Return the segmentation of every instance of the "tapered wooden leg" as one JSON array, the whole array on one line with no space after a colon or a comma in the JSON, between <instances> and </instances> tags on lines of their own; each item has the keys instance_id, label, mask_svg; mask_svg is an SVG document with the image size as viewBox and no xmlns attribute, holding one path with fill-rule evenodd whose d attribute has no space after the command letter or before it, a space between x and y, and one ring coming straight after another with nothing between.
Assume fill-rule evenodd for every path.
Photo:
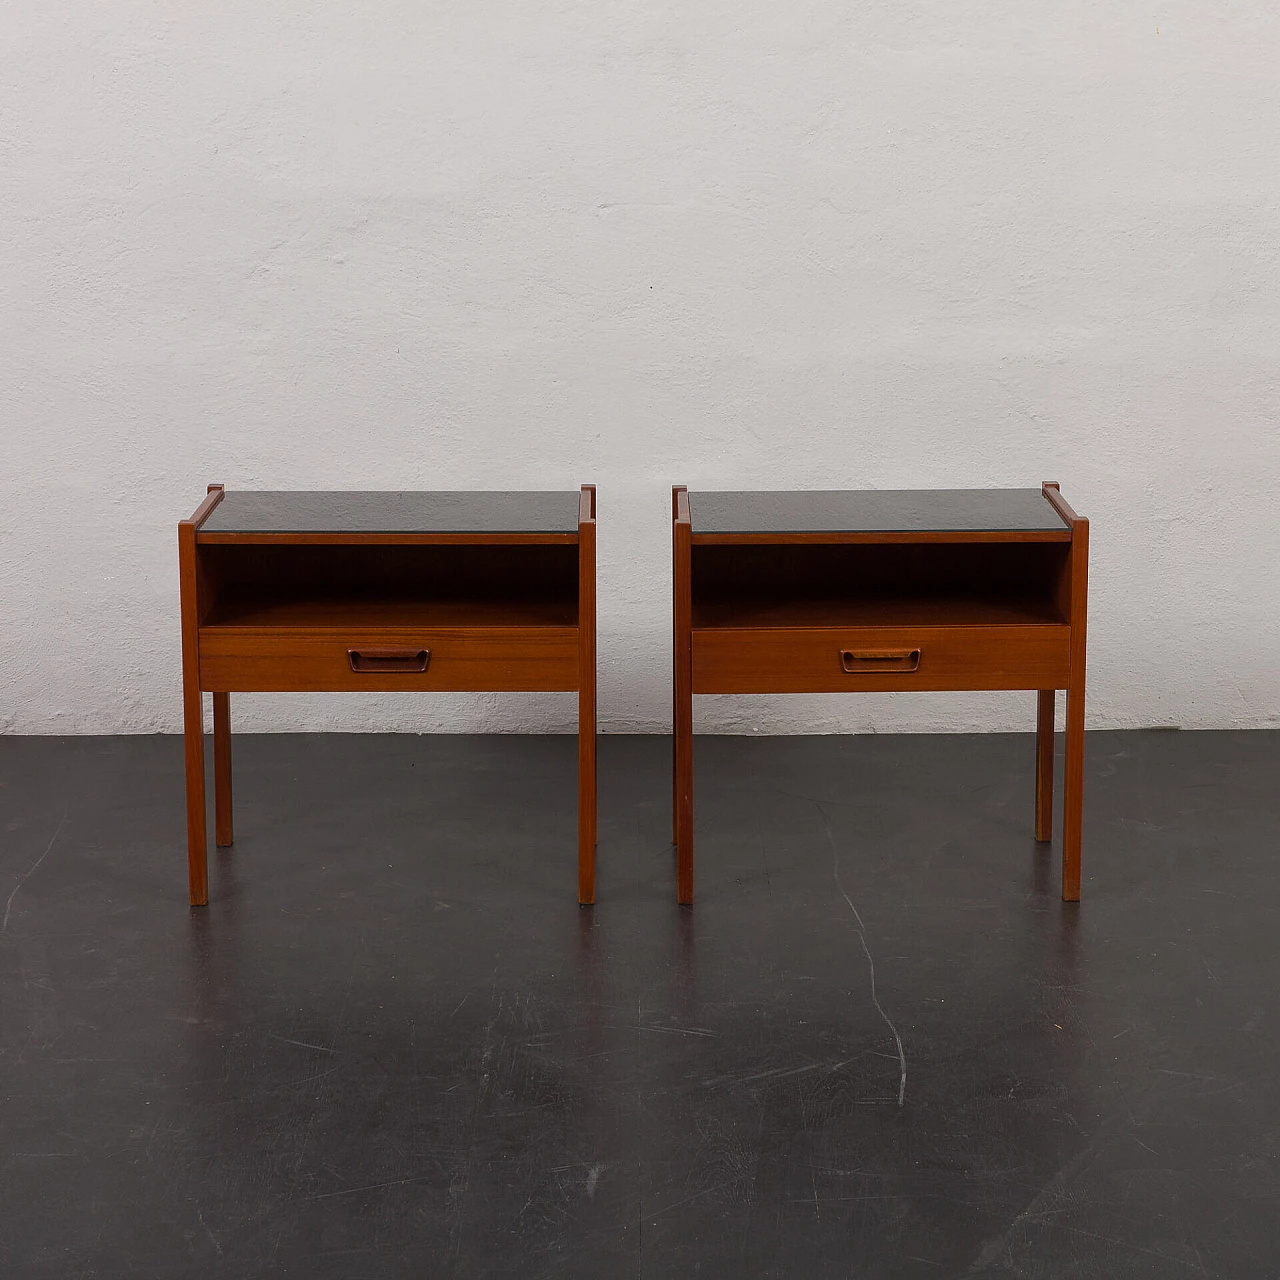
<instances>
[{"instance_id":1,"label":"tapered wooden leg","mask_svg":"<svg viewBox=\"0 0 1280 1280\"><path fill-rule=\"evenodd\" d=\"M693 759L691 650L686 629L682 636L678 631L675 657L674 754L674 839L677 855L677 899L680 904L687 905L693 902Z\"/></svg>"},{"instance_id":2,"label":"tapered wooden leg","mask_svg":"<svg viewBox=\"0 0 1280 1280\"><path fill-rule=\"evenodd\" d=\"M1057 483L1045 482L1043 495L1071 527L1070 551L1058 587L1058 603L1070 619L1070 653L1067 689L1065 764L1064 774L1062 894L1064 901L1079 901L1081 894L1081 859L1084 765L1086 658L1089 522L1076 514L1062 498Z\"/></svg>"},{"instance_id":3,"label":"tapered wooden leg","mask_svg":"<svg viewBox=\"0 0 1280 1280\"><path fill-rule=\"evenodd\" d=\"M595 857L597 841L597 743L594 678L590 690L584 689L579 694L579 756L578 760L579 782L579 905L592 905L595 897Z\"/></svg>"},{"instance_id":4,"label":"tapered wooden leg","mask_svg":"<svg viewBox=\"0 0 1280 1280\"><path fill-rule=\"evenodd\" d=\"M674 846L680 844L680 752L676 747L676 724L680 723L680 699L671 698L671 841ZM671 683L675 687L675 679Z\"/></svg>"},{"instance_id":5,"label":"tapered wooden leg","mask_svg":"<svg viewBox=\"0 0 1280 1280\"><path fill-rule=\"evenodd\" d=\"M693 902L693 786L691 575L690 527L686 493L678 489L673 494L673 579L673 673L674 695L673 720L674 751L673 824L677 858L677 899L682 906Z\"/></svg>"},{"instance_id":6,"label":"tapered wooden leg","mask_svg":"<svg viewBox=\"0 0 1280 1280\"><path fill-rule=\"evenodd\" d=\"M1062 896L1065 901L1079 901L1081 892L1081 861L1085 731L1083 686L1068 689L1064 798Z\"/></svg>"},{"instance_id":7,"label":"tapered wooden leg","mask_svg":"<svg viewBox=\"0 0 1280 1280\"><path fill-rule=\"evenodd\" d=\"M597 837L597 674L596 651L596 529L595 486L582 486L579 521L579 642L578 665L579 713L578 797L579 905L593 905L595 898L595 868Z\"/></svg>"},{"instance_id":8,"label":"tapered wooden leg","mask_svg":"<svg viewBox=\"0 0 1280 1280\"><path fill-rule=\"evenodd\" d=\"M223 497L222 486L210 485L208 496L191 520L179 521L178 534L185 757L190 902L194 906L206 906L208 899L207 862L207 825L204 764L203 699L200 680L199 632L202 594L206 591L203 565L197 553L196 527ZM227 790L228 833L231 795Z\"/></svg>"},{"instance_id":9,"label":"tapered wooden leg","mask_svg":"<svg viewBox=\"0 0 1280 1280\"><path fill-rule=\"evenodd\" d=\"M676 900L687 906L694 900L694 699L687 693L676 708ZM680 683L687 689L687 678Z\"/></svg>"},{"instance_id":10,"label":"tapered wooden leg","mask_svg":"<svg viewBox=\"0 0 1280 1280\"><path fill-rule=\"evenodd\" d=\"M1052 839L1053 789L1055 741L1055 690L1039 690L1038 697L1036 776L1035 839L1045 843Z\"/></svg>"},{"instance_id":11,"label":"tapered wooden leg","mask_svg":"<svg viewBox=\"0 0 1280 1280\"><path fill-rule=\"evenodd\" d=\"M213 693L213 704L215 795L215 836L217 847L227 847L233 843L233 815L230 712L228 693Z\"/></svg>"},{"instance_id":12,"label":"tapered wooden leg","mask_svg":"<svg viewBox=\"0 0 1280 1280\"><path fill-rule=\"evenodd\" d=\"M178 535L185 758L190 903L195 907L208 904L207 853L207 825L204 762L203 699L201 687L199 636L200 624L209 596L206 567L198 553L196 539L197 528L224 496L222 485L210 485L208 496L190 519L178 522ZM225 815L226 842L231 842L231 820L229 729L225 694L220 708L215 694L217 829L220 844Z\"/></svg>"},{"instance_id":13,"label":"tapered wooden leg","mask_svg":"<svg viewBox=\"0 0 1280 1280\"><path fill-rule=\"evenodd\" d=\"M200 688L189 680L184 683L184 722L190 903L194 906L208 905L206 806L204 759L203 706Z\"/></svg>"},{"instance_id":14,"label":"tapered wooden leg","mask_svg":"<svg viewBox=\"0 0 1280 1280\"><path fill-rule=\"evenodd\" d=\"M692 780L693 744L692 735L692 697L684 697L678 709L675 730L676 810L677 885L679 904L689 905L693 900L693 825Z\"/></svg>"}]
</instances>

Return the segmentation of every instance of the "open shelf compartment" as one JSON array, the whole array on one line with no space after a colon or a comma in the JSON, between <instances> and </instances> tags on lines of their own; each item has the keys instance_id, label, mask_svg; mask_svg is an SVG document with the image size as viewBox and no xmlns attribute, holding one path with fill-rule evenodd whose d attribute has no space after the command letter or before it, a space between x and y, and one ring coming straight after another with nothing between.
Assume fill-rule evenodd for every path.
<instances>
[{"instance_id":1,"label":"open shelf compartment","mask_svg":"<svg viewBox=\"0 0 1280 1280\"><path fill-rule=\"evenodd\" d=\"M1039 625L1062 626L1068 622L1064 607L1069 546L1058 542L912 544L863 542L850 544L710 544L691 547L693 629Z\"/></svg>"},{"instance_id":2,"label":"open shelf compartment","mask_svg":"<svg viewBox=\"0 0 1280 1280\"><path fill-rule=\"evenodd\" d=\"M202 580L200 625L205 629L254 628L291 630L376 627L440 628L574 628L578 622L578 547L574 544L483 545L463 544L249 545L215 544L198 547Z\"/></svg>"}]
</instances>

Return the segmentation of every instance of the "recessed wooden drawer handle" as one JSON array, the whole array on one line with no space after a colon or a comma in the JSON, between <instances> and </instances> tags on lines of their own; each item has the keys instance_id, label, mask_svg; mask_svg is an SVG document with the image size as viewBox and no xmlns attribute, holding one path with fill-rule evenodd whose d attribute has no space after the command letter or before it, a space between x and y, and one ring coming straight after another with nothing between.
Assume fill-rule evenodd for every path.
<instances>
[{"instance_id":1,"label":"recessed wooden drawer handle","mask_svg":"<svg viewBox=\"0 0 1280 1280\"><path fill-rule=\"evenodd\" d=\"M840 654L842 668L847 673L882 672L912 672L918 669L921 656L921 649L907 650L864 651L842 650Z\"/></svg>"},{"instance_id":2,"label":"recessed wooden drawer handle","mask_svg":"<svg viewBox=\"0 0 1280 1280\"><path fill-rule=\"evenodd\" d=\"M366 673L395 672L423 672L427 670L431 652L427 649L369 648L360 650L348 649L351 671Z\"/></svg>"}]
</instances>

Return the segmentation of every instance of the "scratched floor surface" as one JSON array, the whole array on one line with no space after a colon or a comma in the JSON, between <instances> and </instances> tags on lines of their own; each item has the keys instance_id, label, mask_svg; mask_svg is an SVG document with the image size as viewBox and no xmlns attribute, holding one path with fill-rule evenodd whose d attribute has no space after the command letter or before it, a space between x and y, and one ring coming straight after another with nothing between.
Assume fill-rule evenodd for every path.
<instances>
[{"instance_id":1,"label":"scratched floor surface","mask_svg":"<svg viewBox=\"0 0 1280 1280\"><path fill-rule=\"evenodd\" d=\"M187 909L180 742L174 738L0 739L0 1275L21 1280L79 1277L770 1277L1274 1277L1280 1273L1280 927L1280 733L1114 733L1089 740L1084 902L1077 910L1057 899L1058 858L1031 840L1032 748L1029 736L700 739L697 748L697 906L676 909L669 835L669 750L661 737L603 740L599 905L575 906L573 739L296 736L237 740L237 845L214 861L208 910Z\"/></svg>"}]
</instances>

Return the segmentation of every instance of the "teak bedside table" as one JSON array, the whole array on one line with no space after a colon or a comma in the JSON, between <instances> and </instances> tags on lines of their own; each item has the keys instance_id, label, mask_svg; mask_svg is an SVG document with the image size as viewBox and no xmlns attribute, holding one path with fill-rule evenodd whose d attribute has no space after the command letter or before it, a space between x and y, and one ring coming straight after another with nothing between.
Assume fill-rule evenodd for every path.
<instances>
[{"instance_id":1,"label":"teak bedside table","mask_svg":"<svg viewBox=\"0 0 1280 1280\"><path fill-rule=\"evenodd\" d=\"M1068 690L1062 879L1063 900L1080 899L1088 525L1061 497L1057 483L1045 483L1040 490L805 492L673 492L674 620L674 779L673 838L678 854L678 902L693 899L692 700L693 694L941 690L1038 690L1035 832L1038 841L1051 839L1055 690Z\"/></svg>"},{"instance_id":2,"label":"teak bedside table","mask_svg":"<svg viewBox=\"0 0 1280 1280\"><path fill-rule=\"evenodd\" d=\"M208 903L202 692L213 693L216 842L225 847L233 840L229 694L244 691L578 691L579 712L578 797L578 884L580 904L593 903L596 832L596 671L595 486L583 485L580 492L231 492L216 484L190 519L179 524L190 902Z\"/></svg>"}]
</instances>

